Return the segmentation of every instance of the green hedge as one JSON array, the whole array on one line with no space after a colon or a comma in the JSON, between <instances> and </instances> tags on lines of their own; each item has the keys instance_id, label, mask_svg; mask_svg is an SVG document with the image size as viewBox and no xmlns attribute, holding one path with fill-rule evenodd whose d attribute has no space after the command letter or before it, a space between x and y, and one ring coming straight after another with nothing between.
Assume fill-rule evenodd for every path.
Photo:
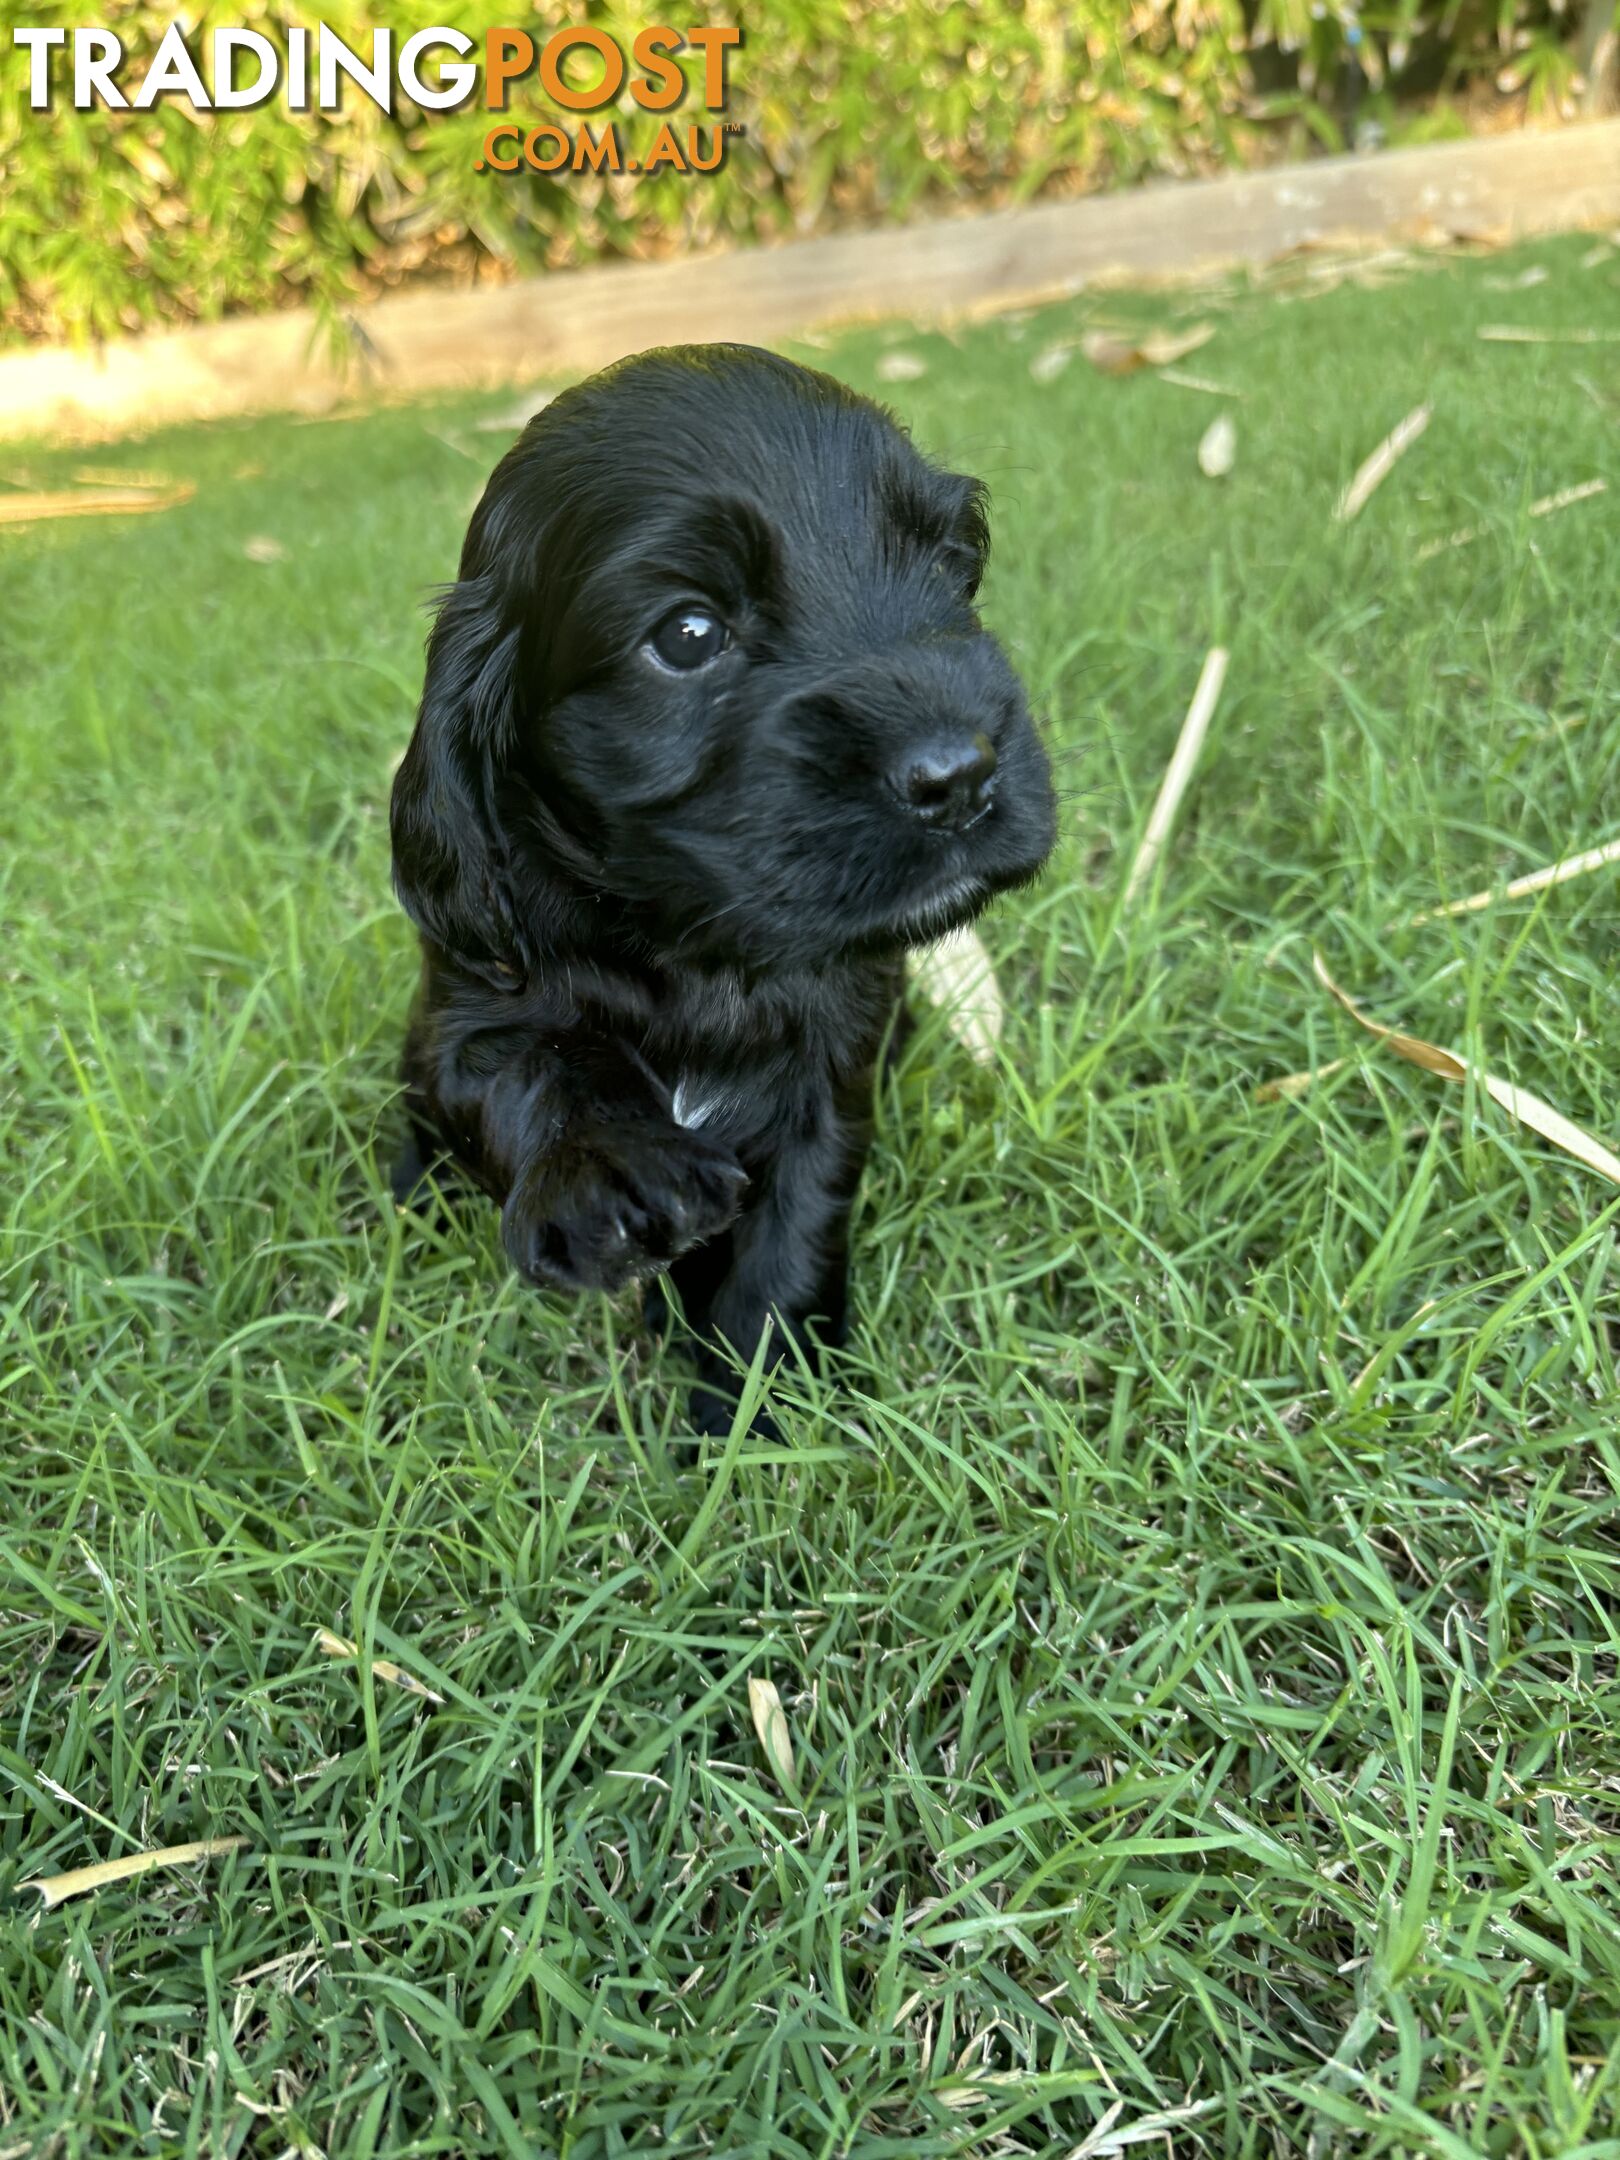
<instances>
[{"instance_id":1,"label":"green hedge","mask_svg":"<svg viewBox=\"0 0 1620 2160\"><path fill-rule=\"evenodd\" d=\"M473 170L490 117L480 105L430 116L402 104L391 117L352 95L341 115L294 115L279 98L250 112L196 113L176 99L145 113L27 109L25 55L11 46L17 26L95 24L114 29L143 67L172 14L143 0L0 0L0 338L84 337L308 299L333 314L349 299L422 274L471 279L778 235L1192 171L1364 136L1461 127L1457 100L1488 87L1543 108L1568 104L1577 89L1582 0L1331 0L863 0L745 0L678 11L613 5L526 13L505 0L435 8L332 0L318 16L273 0L231 0L187 13L196 32L235 23L272 35L320 20L369 52L369 29L446 21L474 35L517 20L545 30L589 20L629 42L650 21L741 24L747 44L732 60L730 117L745 126L715 175L502 177ZM548 117L528 86L515 96L513 116ZM624 105L624 135L645 137L649 117ZM695 97L677 118L707 120Z\"/></svg>"}]
</instances>

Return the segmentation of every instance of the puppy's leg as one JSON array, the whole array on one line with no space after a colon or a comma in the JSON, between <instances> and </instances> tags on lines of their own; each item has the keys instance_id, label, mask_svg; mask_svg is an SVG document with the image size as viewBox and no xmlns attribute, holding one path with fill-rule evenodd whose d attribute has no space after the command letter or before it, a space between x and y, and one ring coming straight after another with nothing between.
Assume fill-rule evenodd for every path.
<instances>
[{"instance_id":1,"label":"puppy's leg","mask_svg":"<svg viewBox=\"0 0 1620 2160\"><path fill-rule=\"evenodd\" d=\"M896 999L881 1057L881 1074L885 1082L891 1078L901 1063L911 1040L916 1032L916 1022L903 993Z\"/></svg>"},{"instance_id":2,"label":"puppy's leg","mask_svg":"<svg viewBox=\"0 0 1620 2160\"><path fill-rule=\"evenodd\" d=\"M463 1183L453 1158L437 1145L429 1131L412 1119L390 1172L390 1184L395 1205L424 1214L437 1213L437 1201L446 1188L459 1189Z\"/></svg>"},{"instance_id":3,"label":"puppy's leg","mask_svg":"<svg viewBox=\"0 0 1620 2160\"><path fill-rule=\"evenodd\" d=\"M722 1241L685 1257L670 1271L697 1339L694 1356L699 1371L690 1404L691 1421L700 1432L729 1432L737 1400L738 1376L724 1350L750 1363L768 1321L774 1330L768 1357L773 1364L792 1346L802 1349L813 1369L819 1366L821 1349L842 1343L846 1324L849 1214L865 1151L864 1137L843 1131L787 1145L757 1174L748 1209ZM757 1429L771 1430L769 1419L756 1418Z\"/></svg>"},{"instance_id":4,"label":"puppy's leg","mask_svg":"<svg viewBox=\"0 0 1620 2160\"><path fill-rule=\"evenodd\" d=\"M410 1206L428 1174L428 1162L422 1147L420 1137L414 1125L409 1127L390 1173L391 1189L396 1206Z\"/></svg>"},{"instance_id":5,"label":"puppy's leg","mask_svg":"<svg viewBox=\"0 0 1620 2160\"><path fill-rule=\"evenodd\" d=\"M463 1093L439 1104L463 1139L474 1175L502 1202L502 1239L511 1261L528 1279L544 1286L614 1292L723 1230L736 1215L749 1179L732 1153L717 1141L675 1123L664 1089L626 1046L576 1030L508 1040L499 1063L491 1059L491 1038L470 1062Z\"/></svg>"}]
</instances>

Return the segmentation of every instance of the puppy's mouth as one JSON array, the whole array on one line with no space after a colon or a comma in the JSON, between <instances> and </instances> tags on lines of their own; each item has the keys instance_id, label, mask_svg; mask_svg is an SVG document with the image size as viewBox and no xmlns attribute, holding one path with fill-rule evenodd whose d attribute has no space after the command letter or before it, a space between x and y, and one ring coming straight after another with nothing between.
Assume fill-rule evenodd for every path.
<instances>
[{"instance_id":1,"label":"puppy's mouth","mask_svg":"<svg viewBox=\"0 0 1620 2160\"><path fill-rule=\"evenodd\" d=\"M1050 851L1052 835L1048 829L1029 837L1032 844L999 850L971 849L972 866L940 864L931 878L918 878L912 888L887 901L845 937L846 949L868 952L927 946L972 922L996 897L1029 884L1038 875ZM987 821L996 807L992 804L975 824Z\"/></svg>"},{"instance_id":2,"label":"puppy's mouth","mask_svg":"<svg viewBox=\"0 0 1620 2160\"><path fill-rule=\"evenodd\" d=\"M889 926L889 936L908 946L932 943L970 921L978 914L991 896L992 887L980 876L968 875L952 880L921 902L908 907Z\"/></svg>"}]
</instances>

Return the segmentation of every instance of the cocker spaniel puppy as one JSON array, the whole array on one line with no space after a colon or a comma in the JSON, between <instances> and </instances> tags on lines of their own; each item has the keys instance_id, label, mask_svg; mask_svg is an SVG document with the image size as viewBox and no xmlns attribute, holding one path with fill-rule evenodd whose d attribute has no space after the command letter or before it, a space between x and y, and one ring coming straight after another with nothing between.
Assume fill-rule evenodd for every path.
<instances>
[{"instance_id":1,"label":"cocker spaniel puppy","mask_svg":"<svg viewBox=\"0 0 1620 2160\"><path fill-rule=\"evenodd\" d=\"M447 1155L500 1203L506 1252L533 1283L606 1292L667 1269L698 1345L697 1427L728 1429L736 1382L721 1344L748 1360L768 1320L810 1349L843 1329L849 1209L869 1140L875 1064L902 997L904 948L934 939L1040 869L1054 838L1050 771L1013 669L974 611L988 543L983 489L925 459L886 413L834 381L758 349L720 344L644 353L569 390L531 421L488 483L430 637L424 697L391 804L396 891L421 933L424 964L404 1059L412 1133L396 1182L402 1194Z\"/></svg>"}]
</instances>

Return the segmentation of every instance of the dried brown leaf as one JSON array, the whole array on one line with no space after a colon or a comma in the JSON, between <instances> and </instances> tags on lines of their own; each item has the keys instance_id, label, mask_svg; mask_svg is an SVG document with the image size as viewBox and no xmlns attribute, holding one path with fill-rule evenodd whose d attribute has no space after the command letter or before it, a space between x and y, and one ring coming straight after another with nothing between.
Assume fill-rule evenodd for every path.
<instances>
[{"instance_id":1,"label":"dried brown leaf","mask_svg":"<svg viewBox=\"0 0 1620 2160\"><path fill-rule=\"evenodd\" d=\"M1103 329L1088 330L1079 341L1084 357L1102 372L1113 375L1126 375L1144 367L1169 367L1204 346L1215 334L1215 325L1202 322L1180 332L1165 330L1154 331L1138 338Z\"/></svg>"},{"instance_id":2,"label":"dried brown leaf","mask_svg":"<svg viewBox=\"0 0 1620 2160\"><path fill-rule=\"evenodd\" d=\"M1453 1082L1463 1082L1472 1069L1482 1088L1512 1118L1615 1184L1620 1186L1620 1157L1539 1097L1470 1064L1456 1053L1372 1020L1331 977L1319 953L1313 953L1313 968L1319 982L1360 1027L1379 1039L1406 1062Z\"/></svg>"},{"instance_id":3,"label":"dried brown leaf","mask_svg":"<svg viewBox=\"0 0 1620 2160\"><path fill-rule=\"evenodd\" d=\"M1158 367L1176 364L1209 342L1216 335L1216 325L1201 321L1180 331L1162 330L1153 332L1141 340L1139 349L1143 360L1147 365Z\"/></svg>"},{"instance_id":4,"label":"dried brown leaf","mask_svg":"<svg viewBox=\"0 0 1620 2160\"><path fill-rule=\"evenodd\" d=\"M1503 223L1494 225L1444 222L1426 214L1401 220L1395 229L1398 236L1414 245L1430 249L1455 249L1461 252L1483 254L1499 252L1512 244L1516 236L1511 228Z\"/></svg>"},{"instance_id":5,"label":"dried brown leaf","mask_svg":"<svg viewBox=\"0 0 1620 2160\"><path fill-rule=\"evenodd\" d=\"M200 1840L167 1848L154 1849L42 1878L34 1878L17 1884L17 1890L39 1892L44 1910L50 1910L68 1900L154 1870L184 1866L244 1848L250 1842L244 1836Z\"/></svg>"}]
</instances>

